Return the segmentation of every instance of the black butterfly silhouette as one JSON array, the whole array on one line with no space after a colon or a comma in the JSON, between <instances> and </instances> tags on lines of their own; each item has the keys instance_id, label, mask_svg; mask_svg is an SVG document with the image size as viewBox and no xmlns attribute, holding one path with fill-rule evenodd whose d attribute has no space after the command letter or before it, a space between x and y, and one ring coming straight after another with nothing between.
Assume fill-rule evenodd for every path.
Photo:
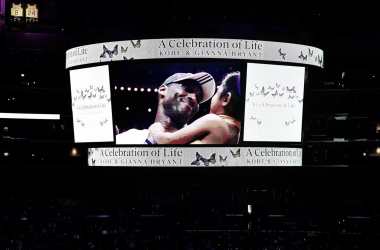
<instances>
[{"instance_id":1,"label":"black butterfly silhouette","mask_svg":"<svg viewBox=\"0 0 380 250\"><path fill-rule=\"evenodd\" d=\"M285 120L285 125L288 126L290 122L286 122Z\"/></svg>"},{"instance_id":2,"label":"black butterfly silhouette","mask_svg":"<svg viewBox=\"0 0 380 250\"><path fill-rule=\"evenodd\" d=\"M100 56L100 58L106 58L106 54L108 54L111 59L114 56L112 55L117 55L118 53L118 45L116 45L112 51L107 49L104 44L103 47L103 52Z\"/></svg>"},{"instance_id":3,"label":"black butterfly silhouette","mask_svg":"<svg viewBox=\"0 0 380 250\"><path fill-rule=\"evenodd\" d=\"M303 54L301 50L301 54L302 55L298 56L301 60L302 58L304 62L305 61L307 60L307 55L303 56Z\"/></svg>"},{"instance_id":4,"label":"black butterfly silhouette","mask_svg":"<svg viewBox=\"0 0 380 250\"><path fill-rule=\"evenodd\" d=\"M103 85L102 86L101 90L98 86L97 89L100 93L101 92L105 92Z\"/></svg>"},{"instance_id":5,"label":"black butterfly silhouette","mask_svg":"<svg viewBox=\"0 0 380 250\"><path fill-rule=\"evenodd\" d=\"M263 94L265 96L263 97L268 96L266 95L270 92L267 92Z\"/></svg>"},{"instance_id":6,"label":"black butterfly silhouette","mask_svg":"<svg viewBox=\"0 0 380 250\"><path fill-rule=\"evenodd\" d=\"M273 90L275 89L269 85L268 89Z\"/></svg>"},{"instance_id":7,"label":"black butterfly silhouette","mask_svg":"<svg viewBox=\"0 0 380 250\"><path fill-rule=\"evenodd\" d=\"M131 42L134 48L140 48L141 46L141 41L139 40L136 41L138 42L134 43L131 39Z\"/></svg>"},{"instance_id":8,"label":"black butterfly silhouette","mask_svg":"<svg viewBox=\"0 0 380 250\"><path fill-rule=\"evenodd\" d=\"M109 99L106 100L109 102L111 101L111 96Z\"/></svg>"},{"instance_id":9,"label":"black butterfly silhouette","mask_svg":"<svg viewBox=\"0 0 380 250\"><path fill-rule=\"evenodd\" d=\"M293 119L294 120L290 122L293 123L297 120L295 120Z\"/></svg>"},{"instance_id":10,"label":"black butterfly silhouette","mask_svg":"<svg viewBox=\"0 0 380 250\"><path fill-rule=\"evenodd\" d=\"M263 87L262 86L261 94L264 94L265 92L265 88Z\"/></svg>"},{"instance_id":11,"label":"black butterfly silhouette","mask_svg":"<svg viewBox=\"0 0 380 250\"><path fill-rule=\"evenodd\" d=\"M82 127L84 127L85 123L81 122Z\"/></svg>"},{"instance_id":12,"label":"black butterfly silhouette","mask_svg":"<svg viewBox=\"0 0 380 250\"><path fill-rule=\"evenodd\" d=\"M308 52L309 57L312 57L313 55L313 51L310 50L310 48L308 48L309 54Z\"/></svg>"},{"instance_id":13,"label":"black butterfly silhouette","mask_svg":"<svg viewBox=\"0 0 380 250\"><path fill-rule=\"evenodd\" d=\"M85 93L88 93L90 91L87 89L85 89Z\"/></svg>"},{"instance_id":14,"label":"black butterfly silhouette","mask_svg":"<svg viewBox=\"0 0 380 250\"><path fill-rule=\"evenodd\" d=\"M93 89L93 87L94 86L90 85L90 89Z\"/></svg>"},{"instance_id":15,"label":"black butterfly silhouette","mask_svg":"<svg viewBox=\"0 0 380 250\"><path fill-rule=\"evenodd\" d=\"M285 94L283 93L278 95L280 96L281 97Z\"/></svg>"},{"instance_id":16,"label":"black butterfly silhouette","mask_svg":"<svg viewBox=\"0 0 380 250\"><path fill-rule=\"evenodd\" d=\"M88 98L91 100L92 96L91 93L89 96L88 94Z\"/></svg>"},{"instance_id":17,"label":"black butterfly silhouette","mask_svg":"<svg viewBox=\"0 0 380 250\"><path fill-rule=\"evenodd\" d=\"M283 59L284 61L285 59L285 57L286 53L282 53L281 51L281 47L278 52L279 52L279 54Z\"/></svg>"},{"instance_id":18,"label":"black butterfly silhouette","mask_svg":"<svg viewBox=\"0 0 380 250\"><path fill-rule=\"evenodd\" d=\"M92 161L92 166L96 166L95 165L96 160L95 159L91 159Z\"/></svg>"},{"instance_id":19,"label":"black butterfly silhouette","mask_svg":"<svg viewBox=\"0 0 380 250\"><path fill-rule=\"evenodd\" d=\"M303 99L297 101L300 103L304 102L303 101Z\"/></svg>"},{"instance_id":20,"label":"black butterfly silhouette","mask_svg":"<svg viewBox=\"0 0 380 250\"><path fill-rule=\"evenodd\" d=\"M195 165L199 166L200 164L200 160L202 157L197 151L196 154L196 160L192 162L191 161L191 165Z\"/></svg>"},{"instance_id":21,"label":"black butterfly silhouette","mask_svg":"<svg viewBox=\"0 0 380 250\"><path fill-rule=\"evenodd\" d=\"M257 124L260 125L261 125L262 121L259 121L257 118Z\"/></svg>"},{"instance_id":22,"label":"black butterfly silhouette","mask_svg":"<svg viewBox=\"0 0 380 250\"><path fill-rule=\"evenodd\" d=\"M255 87L258 91L259 88L255 83Z\"/></svg>"},{"instance_id":23,"label":"black butterfly silhouette","mask_svg":"<svg viewBox=\"0 0 380 250\"><path fill-rule=\"evenodd\" d=\"M91 96L95 98L96 96L96 94L94 94Z\"/></svg>"},{"instance_id":24,"label":"black butterfly silhouette","mask_svg":"<svg viewBox=\"0 0 380 250\"><path fill-rule=\"evenodd\" d=\"M239 158L240 156L240 147L236 152L235 154L231 149L230 151L234 159L235 158Z\"/></svg>"},{"instance_id":25,"label":"black butterfly silhouette","mask_svg":"<svg viewBox=\"0 0 380 250\"><path fill-rule=\"evenodd\" d=\"M276 92L273 94L272 95L273 97L277 96L278 92L276 89Z\"/></svg>"},{"instance_id":26,"label":"black butterfly silhouette","mask_svg":"<svg viewBox=\"0 0 380 250\"><path fill-rule=\"evenodd\" d=\"M126 53L128 48L127 46L124 50L123 46L121 46L121 53Z\"/></svg>"},{"instance_id":27,"label":"black butterfly silhouette","mask_svg":"<svg viewBox=\"0 0 380 250\"><path fill-rule=\"evenodd\" d=\"M256 120L256 117L251 116L251 118L249 119Z\"/></svg>"},{"instance_id":28,"label":"black butterfly silhouette","mask_svg":"<svg viewBox=\"0 0 380 250\"><path fill-rule=\"evenodd\" d=\"M104 95L102 96L103 95L99 95L99 99L103 99L104 97Z\"/></svg>"},{"instance_id":29,"label":"black butterfly silhouette","mask_svg":"<svg viewBox=\"0 0 380 250\"><path fill-rule=\"evenodd\" d=\"M247 101L245 102L249 102L249 98L245 100Z\"/></svg>"},{"instance_id":30,"label":"black butterfly silhouette","mask_svg":"<svg viewBox=\"0 0 380 250\"><path fill-rule=\"evenodd\" d=\"M128 59L127 57L123 56L123 59L126 60L134 60L134 57L132 57Z\"/></svg>"},{"instance_id":31,"label":"black butterfly silhouette","mask_svg":"<svg viewBox=\"0 0 380 250\"><path fill-rule=\"evenodd\" d=\"M249 92L250 96L250 97L254 96L254 92L250 93L252 92Z\"/></svg>"},{"instance_id":32,"label":"black butterfly silhouette","mask_svg":"<svg viewBox=\"0 0 380 250\"><path fill-rule=\"evenodd\" d=\"M215 155L217 154L213 153L215 154L211 154L213 155L208 159L201 157L200 159L204 164L205 166L209 166L210 162L211 164L215 164L216 160L215 159Z\"/></svg>"},{"instance_id":33,"label":"black butterfly silhouette","mask_svg":"<svg viewBox=\"0 0 380 250\"><path fill-rule=\"evenodd\" d=\"M323 63L322 58L323 57L320 58L318 54L318 62L320 66L321 68L322 66L322 61Z\"/></svg>"},{"instance_id":34,"label":"black butterfly silhouette","mask_svg":"<svg viewBox=\"0 0 380 250\"><path fill-rule=\"evenodd\" d=\"M278 88L282 85L281 84L277 84L276 82L276 88Z\"/></svg>"},{"instance_id":35,"label":"black butterfly silhouette","mask_svg":"<svg viewBox=\"0 0 380 250\"><path fill-rule=\"evenodd\" d=\"M293 99L294 97L295 96L291 96L290 93L288 99Z\"/></svg>"},{"instance_id":36,"label":"black butterfly silhouette","mask_svg":"<svg viewBox=\"0 0 380 250\"><path fill-rule=\"evenodd\" d=\"M220 162L226 162L226 160L228 156L228 155L224 157L226 158L223 158L220 154L219 156Z\"/></svg>"}]
</instances>

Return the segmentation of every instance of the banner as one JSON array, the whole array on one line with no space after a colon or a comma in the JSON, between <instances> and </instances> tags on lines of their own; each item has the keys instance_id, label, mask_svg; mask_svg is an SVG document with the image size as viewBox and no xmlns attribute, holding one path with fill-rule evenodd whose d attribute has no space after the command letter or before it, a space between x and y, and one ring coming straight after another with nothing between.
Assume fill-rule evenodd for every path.
<instances>
[{"instance_id":1,"label":"banner","mask_svg":"<svg viewBox=\"0 0 380 250\"><path fill-rule=\"evenodd\" d=\"M73 48L66 51L66 68L94 63L128 60L153 59L186 58L228 59L256 60L265 61L283 62L303 64L323 67L324 61L323 50L310 46L295 44L253 40L230 39L178 38L173 39L161 39L131 40L110 42L87 45Z\"/></svg>"},{"instance_id":2,"label":"banner","mask_svg":"<svg viewBox=\"0 0 380 250\"><path fill-rule=\"evenodd\" d=\"M108 166L131 167L241 167L264 166L302 166L302 148L285 148L263 147L170 147L130 147L126 148L88 148L88 166Z\"/></svg>"}]
</instances>

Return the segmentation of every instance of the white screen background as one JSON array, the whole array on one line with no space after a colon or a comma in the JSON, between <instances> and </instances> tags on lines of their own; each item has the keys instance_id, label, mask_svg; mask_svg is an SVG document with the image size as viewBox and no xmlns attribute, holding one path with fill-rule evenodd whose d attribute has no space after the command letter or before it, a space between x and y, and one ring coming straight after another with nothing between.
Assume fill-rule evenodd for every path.
<instances>
[{"instance_id":1,"label":"white screen background","mask_svg":"<svg viewBox=\"0 0 380 250\"><path fill-rule=\"evenodd\" d=\"M247 69L245 111L244 126L244 141L270 142L301 142L302 131L303 102L305 67L287 66L247 63Z\"/></svg>"},{"instance_id":2,"label":"white screen background","mask_svg":"<svg viewBox=\"0 0 380 250\"><path fill-rule=\"evenodd\" d=\"M103 66L74 70L70 71L71 92L73 117L74 133L75 143L87 142L108 142L113 141L113 127L111 101L111 95L108 65Z\"/></svg>"}]
</instances>

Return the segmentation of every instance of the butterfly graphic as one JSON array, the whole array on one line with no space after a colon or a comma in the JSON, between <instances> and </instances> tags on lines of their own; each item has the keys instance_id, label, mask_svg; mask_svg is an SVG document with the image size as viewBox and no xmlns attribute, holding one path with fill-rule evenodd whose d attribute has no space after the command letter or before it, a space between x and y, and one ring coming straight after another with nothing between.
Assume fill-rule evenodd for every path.
<instances>
[{"instance_id":1,"label":"butterfly graphic","mask_svg":"<svg viewBox=\"0 0 380 250\"><path fill-rule=\"evenodd\" d=\"M81 122L78 118L77 121L77 122Z\"/></svg>"},{"instance_id":2,"label":"butterfly graphic","mask_svg":"<svg viewBox=\"0 0 380 250\"><path fill-rule=\"evenodd\" d=\"M247 101L245 102L249 102L249 98L245 100Z\"/></svg>"},{"instance_id":3,"label":"butterfly graphic","mask_svg":"<svg viewBox=\"0 0 380 250\"><path fill-rule=\"evenodd\" d=\"M141 41L139 40L136 41L138 42L134 43L131 39L131 42L134 48L140 48L141 46Z\"/></svg>"},{"instance_id":4,"label":"butterfly graphic","mask_svg":"<svg viewBox=\"0 0 380 250\"><path fill-rule=\"evenodd\" d=\"M105 92L103 86L103 84L101 90L98 86L97 89L100 93L101 92Z\"/></svg>"},{"instance_id":5,"label":"butterfly graphic","mask_svg":"<svg viewBox=\"0 0 380 250\"><path fill-rule=\"evenodd\" d=\"M76 92L79 94L78 88L77 90L76 88Z\"/></svg>"},{"instance_id":6,"label":"butterfly graphic","mask_svg":"<svg viewBox=\"0 0 380 250\"><path fill-rule=\"evenodd\" d=\"M303 99L297 101L300 103L304 102L303 101Z\"/></svg>"},{"instance_id":7,"label":"butterfly graphic","mask_svg":"<svg viewBox=\"0 0 380 250\"><path fill-rule=\"evenodd\" d=\"M293 119L294 120L290 122L293 123L297 120L295 120Z\"/></svg>"},{"instance_id":8,"label":"butterfly graphic","mask_svg":"<svg viewBox=\"0 0 380 250\"><path fill-rule=\"evenodd\" d=\"M127 57L123 56L123 59L126 60L134 60L134 57L132 57L128 59Z\"/></svg>"},{"instance_id":9,"label":"butterfly graphic","mask_svg":"<svg viewBox=\"0 0 380 250\"><path fill-rule=\"evenodd\" d=\"M92 91L93 87L93 86L91 85L89 86Z\"/></svg>"},{"instance_id":10,"label":"butterfly graphic","mask_svg":"<svg viewBox=\"0 0 380 250\"><path fill-rule=\"evenodd\" d=\"M90 91L87 89L85 89L85 93L88 93Z\"/></svg>"},{"instance_id":11,"label":"butterfly graphic","mask_svg":"<svg viewBox=\"0 0 380 250\"><path fill-rule=\"evenodd\" d=\"M286 122L285 120L285 125L288 126L290 122Z\"/></svg>"},{"instance_id":12,"label":"butterfly graphic","mask_svg":"<svg viewBox=\"0 0 380 250\"><path fill-rule=\"evenodd\" d=\"M74 97L75 102L77 99L77 97Z\"/></svg>"},{"instance_id":13,"label":"butterfly graphic","mask_svg":"<svg viewBox=\"0 0 380 250\"><path fill-rule=\"evenodd\" d=\"M269 92L267 92L263 94L265 98Z\"/></svg>"},{"instance_id":14,"label":"butterfly graphic","mask_svg":"<svg viewBox=\"0 0 380 250\"><path fill-rule=\"evenodd\" d=\"M117 55L118 53L118 45L116 45L112 51L107 49L104 44L103 47L103 52L100 56L100 58L106 58L106 54L108 54L111 59L114 56L112 55Z\"/></svg>"},{"instance_id":15,"label":"butterfly graphic","mask_svg":"<svg viewBox=\"0 0 380 250\"><path fill-rule=\"evenodd\" d=\"M107 98L108 104L111 100L111 96L108 100Z\"/></svg>"},{"instance_id":16,"label":"butterfly graphic","mask_svg":"<svg viewBox=\"0 0 380 250\"><path fill-rule=\"evenodd\" d=\"M254 96L254 92L250 93L252 92L249 92L250 96L250 97Z\"/></svg>"},{"instance_id":17,"label":"butterfly graphic","mask_svg":"<svg viewBox=\"0 0 380 250\"><path fill-rule=\"evenodd\" d=\"M249 119L256 120L256 117L251 116L251 118Z\"/></svg>"},{"instance_id":18,"label":"butterfly graphic","mask_svg":"<svg viewBox=\"0 0 380 250\"><path fill-rule=\"evenodd\" d=\"M307 55L303 56L303 54L301 50L301 54L302 55L298 56L301 60L302 58L304 62L305 61L307 60Z\"/></svg>"},{"instance_id":19,"label":"butterfly graphic","mask_svg":"<svg viewBox=\"0 0 380 250\"><path fill-rule=\"evenodd\" d=\"M282 53L281 51L281 47L278 52L279 54L283 59L284 61L285 59L285 57L286 53Z\"/></svg>"},{"instance_id":20,"label":"butterfly graphic","mask_svg":"<svg viewBox=\"0 0 380 250\"><path fill-rule=\"evenodd\" d=\"M288 99L293 99L294 97L295 96L291 96L290 93Z\"/></svg>"},{"instance_id":21,"label":"butterfly graphic","mask_svg":"<svg viewBox=\"0 0 380 250\"><path fill-rule=\"evenodd\" d=\"M88 94L88 98L91 100L92 96L91 93L89 96Z\"/></svg>"},{"instance_id":22,"label":"butterfly graphic","mask_svg":"<svg viewBox=\"0 0 380 250\"><path fill-rule=\"evenodd\" d=\"M310 50L310 48L308 48L308 53L309 57L312 57L313 55L313 51Z\"/></svg>"},{"instance_id":23,"label":"butterfly graphic","mask_svg":"<svg viewBox=\"0 0 380 250\"><path fill-rule=\"evenodd\" d=\"M273 94L271 95L274 97L276 97L278 93L277 89L276 92Z\"/></svg>"},{"instance_id":24,"label":"butterfly graphic","mask_svg":"<svg viewBox=\"0 0 380 250\"><path fill-rule=\"evenodd\" d=\"M259 121L257 118L257 124L260 125L261 125L262 121Z\"/></svg>"},{"instance_id":25,"label":"butterfly graphic","mask_svg":"<svg viewBox=\"0 0 380 250\"><path fill-rule=\"evenodd\" d=\"M104 123L105 124L108 120L106 119L102 122L100 122L100 123L102 127Z\"/></svg>"},{"instance_id":26,"label":"butterfly graphic","mask_svg":"<svg viewBox=\"0 0 380 250\"><path fill-rule=\"evenodd\" d=\"M104 97L104 95L102 96L103 95L99 95L99 99L103 99Z\"/></svg>"},{"instance_id":27,"label":"butterfly graphic","mask_svg":"<svg viewBox=\"0 0 380 250\"><path fill-rule=\"evenodd\" d=\"M95 98L96 96L96 94L94 94L91 96Z\"/></svg>"},{"instance_id":28,"label":"butterfly graphic","mask_svg":"<svg viewBox=\"0 0 380 250\"><path fill-rule=\"evenodd\" d=\"M230 151L234 159L235 158L239 158L240 156L240 147L236 152L235 154L231 149Z\"/></svg>"},{"instance_id":29,"label":"butterfly graphic","mask_svg":"<svg viewBox=\"0 0 380 250\"><path fill-rule=\"evenodd\" d=\"M263 87L262 86L261 94L264 94L265 92L265 88Z\"/></svg>"},{"instance_id":30,"label":"butterfly graphic","mask_svg":"<svg viewBox=\"0 0 380 250\"><path fill-rule=\"evenodd\" d=\"M283 97L284 93L278 95L281 97Z\"/></svg>"},{"instance_id":31,"label":"butterfly graphic","mask_svg":"<svg viewBox=\"0 0 380 250\"><path fill-rule=\"evenodd\" d=\"M275 89L269 85L268 89L273 90Z\"/></svg>"},{"instance_id":32,"label":"butterfly graphic","mask_svg":"<svg viewBox=\"0 0 380 250\"><path fill-rule=\"evenodd\" d=\"M192 162L191 161L191 165L195 165L199 166L200 164L200 160L202 157L197 151L196 154L196 160Z\"/></svg>"},{"instance_id":33,"label":"butterfly graphic","mask_svg":"<svg viewBox=\"0 0 380 250\"><path fill-rule=\"evenodd\" d=\"M82 127L84 127L85 123L81 122Z\"/></svg>"},{"instance_id":34,"label":"butterfly graphic","mask_svg":"<svg viewBox=\"0 0 380 250\"><path fill-rule=\"evenodd\" d=\"M277 84L276 82L276 88L278 88L282 85L281 84Z\"/></svg>"},{"instance_id":35,"label":"butterfly graphic","mask_svg":"<svg viewBox=\"0 0 380 250\"><path fill-rule=\"evenodd\" d=\"M215 155L217 154L213 153L215 154L211 154L213 155L208 159L201 157L200 159L204 164L205 166L209 166L210 162L211 164L215 164L216 160L215 159Z\"/></svg>"},{"instance_id":36,"label":"butterfly graphic","mask_svg":"<svg viewBox=\"0 0 380 250\"><path fill-rule=\"evenodd\" d=\"M128 48L127 46L124 50L123 46L121 46L121 53L126 53Z\"/></svg>"},{"instance_id":37,"label":"butterfly graphic","mask_svg":"<svg viewBox=\"0 0 380 250\"><path fill-rule=\"evenodd\" d=\"M224 157L226 158L223 158L220 154L219 157L220 162L226 162L227 157L228 157L228 155Z\"/></svg>"},{"instance_id":38,"label":"butterfly graphic","mask_svg":"<svg viewBox=\"0 0 380 250\"><path fill-rule=\"evenodd\" d=\"M315 61L316 63L318 59L316 55L315 57Z\"/></svg>"},{"instance_id":39,"label":"butterfly graphic","mask_svg":"<svg viewBox=\"0 0 380 250\"><path fill-rule=\"evenodd\" d=\"M96 166L95 165L96 160L95 159L91 159L92 161L92 166Z\"/></svg>"},{"instance_id":40,"label":"butterfly graphic","mask_svg":"<svg viewBox=\"0 0 380 250\"><path fill-rule=\"evenodd\" d=\"M318 54L318 62L320 66L321 68L322 66L322 61L323 63L322 58L323 57L320 58Z\"/></svg>"},{"instance_id":41,"label":"butterfly graphic","mask_svg":"<svg viewBox=\"0 0 380 250\"><path fill-rule=\"evenodd\" d=\"M259 88L255 83L255 87L258 91Z\"/></svg>"}]
</instances>

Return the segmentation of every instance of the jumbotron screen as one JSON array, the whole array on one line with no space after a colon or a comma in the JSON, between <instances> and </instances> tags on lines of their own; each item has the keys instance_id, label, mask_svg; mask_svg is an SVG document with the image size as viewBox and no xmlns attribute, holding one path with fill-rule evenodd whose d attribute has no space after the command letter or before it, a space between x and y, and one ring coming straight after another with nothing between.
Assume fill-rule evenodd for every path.
<instances>
[{"instance_id":1,"label":"jumbotron screen","mask_svg":"<svg viewBox=\"0 0 380 250\"><path fill-rule=\"evenodd\" d=\"M302 166L302 128L305 81L309 65L323 67L323 50L309 46L274 42L225 39L152 39L150 40L132 40L82 46L68 50L66 54L66 66L70 72L74 133L76 143L89 143L88 162L89 166L162 166L169 167Z\"/></svg>"}]
</instances>

